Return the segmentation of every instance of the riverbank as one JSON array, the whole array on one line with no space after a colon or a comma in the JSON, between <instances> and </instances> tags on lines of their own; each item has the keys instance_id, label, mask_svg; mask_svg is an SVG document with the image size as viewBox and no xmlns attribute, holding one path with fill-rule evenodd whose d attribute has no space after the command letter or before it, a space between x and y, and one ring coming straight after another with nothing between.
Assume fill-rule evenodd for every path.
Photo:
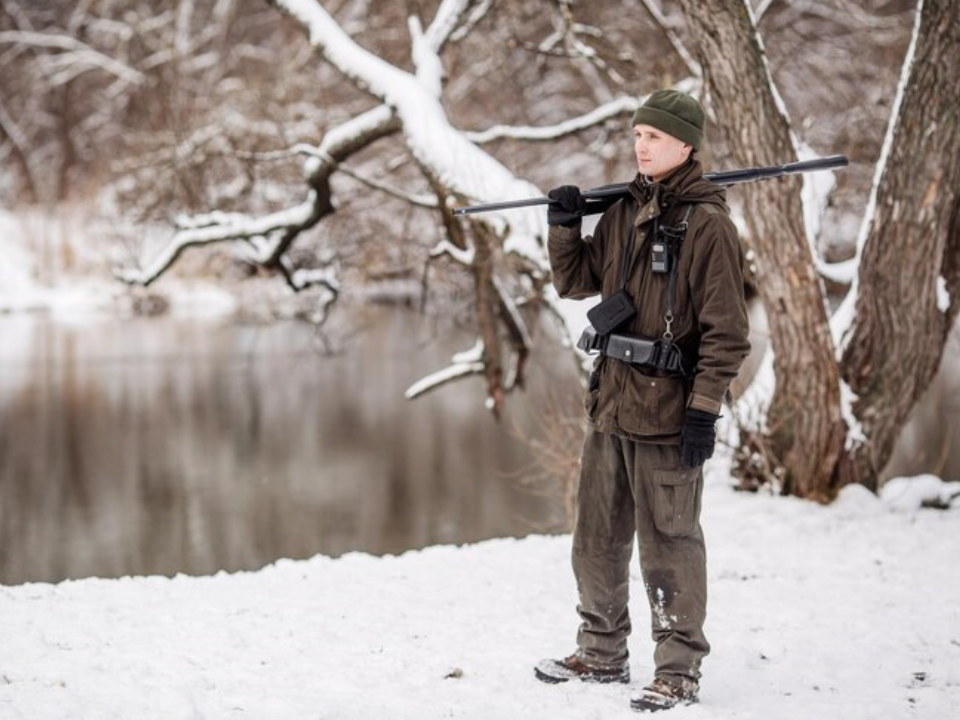
<instances>
[{"instance_id":1,"label":"riverbank","mask_svg":"<svg viewBox=\"0 0 960 720\"><path fill-rule=\"evenodd\" d=\"M441 546L384 559L362 554L279 562L258 572L201 577L98 579L0 588L0 717L36 720L129 718L139 720L266 718L277 720L389 717L394 720L437 718L629 718L629 687L545 686L534 679L531 666L538 658L570 652L576 625L575 592L569 568L569 536L535 536L522 540L496 540L463 547ZM850 720L951 717L960 705L960 576L955 571L960 531L960 510L919 509L919 497L957 488L932 479L889 484L882 499L851 487L829 508L793 499L737 494L728 487L717 464L708 477L704 522L710 554L711 605L707 631L715 649L705 664L701 705L677 710L670 717L727 720L785 720L840 717ZM632 574L635 635L631 641L634 684L649 680L651 645L637 563Z\"/></svg>"}]
</instances>

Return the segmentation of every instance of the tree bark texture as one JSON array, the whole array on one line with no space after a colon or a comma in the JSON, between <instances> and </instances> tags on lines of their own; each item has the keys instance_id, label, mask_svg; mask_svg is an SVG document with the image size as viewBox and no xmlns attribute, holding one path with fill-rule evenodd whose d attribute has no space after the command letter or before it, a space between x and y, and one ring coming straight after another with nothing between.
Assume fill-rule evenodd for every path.
<instances>
[{"instance_id":1,"label":"tree bark texture","mask_svg":"<svg viewBox=\"0 0 960 720\"><path fill-rule=\"evenodd\" d=\"M838 485L856 481L876 489L878 476L888 461L904 423L937 372L949 334L960 307L960 123L956 120L960 101L960 4L953 0L922 0L913 60L893 130L892 141L875 195L875 211L861 256L855 321L842 360L842 375L857 396L853 409L868 441L854 445L843 458L838 473ZM949 306L942 308L944 290L949 296Z\"/></svg>"},{"instance_id":2,"label":"tree bark texture","mask_svg":"<svg viewBox=\"0 0 960 720\"><path fill-rule=\"evenodd\" d=\"M501 342L499 332L499 298L494 282L496 250L499 240L493 230L486 224L475 221L472 225L475 250L475 257L472 269L474 276L477 318L480 336L484 345L483 359L488 399L492 404L490 408L495 417L499 417L505 398Z\"/></svg>"},{"instance_id":3,"label":"tree bark texture","mask_svg":"<svg viewBox=\"0 0 960 720\"><path fill-rule=\"evenodd\" d=\"M770 337L775 355L776 390L767 416L769 435L762 444L775 457L764 460L783 469L783 491L806 497L825 498L829 493L830 480L842 447L844 429L840 406L839 377L821 284L817 275L803 220L800 177L751 184L734 190L743 194L746 218L758 268L758 287L769 318ZM737 166L780 165L796 158L788 120L779 107L761 43L745 0L680 0L703 68L711 103Z\"/></svg>"}]
</instances>

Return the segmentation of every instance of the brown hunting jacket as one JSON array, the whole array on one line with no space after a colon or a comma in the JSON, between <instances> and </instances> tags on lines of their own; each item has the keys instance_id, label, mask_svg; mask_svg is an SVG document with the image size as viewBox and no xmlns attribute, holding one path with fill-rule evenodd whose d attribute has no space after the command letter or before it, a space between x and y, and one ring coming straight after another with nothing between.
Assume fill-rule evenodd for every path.
<instances>
[{"instance_id":1,"label":"brown hunting jacket","mask_svg":"<svg viewBox=\"0 0 960 720\"><path fill-rule=\"evenodd\" d=\"M661 374L602 355L593 365L600 382L592 382L585 399L588 418L596 429L643 443L677 444L686 406L720 415L721 403L750 348L737 229L730 219L723 188L703 178L701 163L693 158L658 183L650 183L640 174L629 186L630 193L603 213L592 236L582 237L580 224L573 227L551 226L548 243L554 285L562 298L582 299L600 293L604 300L620 289L624 249L631 225L636 226L632 272L626 287L638 310L629 327L617 329L618 333L634 333L658 339L666 329L664 317L669 275L652 273L650 243L655 217L665 226L679 226L688 205L694 205L680 252L672 331L688 362L697 362L692 382L680 377Z\"/></svg>"}]
</instances>

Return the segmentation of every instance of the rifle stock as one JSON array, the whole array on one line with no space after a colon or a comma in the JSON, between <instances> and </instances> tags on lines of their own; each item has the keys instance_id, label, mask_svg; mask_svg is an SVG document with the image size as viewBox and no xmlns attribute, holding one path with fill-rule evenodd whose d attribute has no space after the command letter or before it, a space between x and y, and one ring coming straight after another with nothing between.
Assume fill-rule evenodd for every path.
<instances>
[{"instance_id":1,"label":"rifle stock","mask_svg":"<svg viewBox=\"0 0 960 720\"><path fill-rule=\"evenodd\" d=\"M842 154L774 166L760 167L704 173L703 177L717 184L727 187L738 184L789 175L844 167L848 165L848 158ZM593 214L604 211L620 198L628 194L629 183L618 183L601 186L584 191L582 195L587 201L587 209L585 214ZM545 205L550 202L549 198L541 197L466 206L454 209L454 215L462 215Z\"/></svg>"}]
</instances>

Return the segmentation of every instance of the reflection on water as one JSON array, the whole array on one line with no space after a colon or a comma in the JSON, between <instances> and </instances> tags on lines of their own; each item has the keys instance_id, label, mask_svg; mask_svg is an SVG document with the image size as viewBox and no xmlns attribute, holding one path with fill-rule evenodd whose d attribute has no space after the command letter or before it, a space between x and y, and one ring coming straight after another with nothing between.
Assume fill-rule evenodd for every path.
<instances>
[{"instance_id":1,"label":"reflection on water","mask_svg":"<svg viewBox=\"0 0 960 720\"><path fill-rule=\"evenodd\" d=\"M402 397L405 387L471 344L466 336L425 340L424 322L407 310L378 310L371 327L346 354L333 357L318 356L311 329L292 323L253 327L230 323L167 318L70 324L23 316L0 317L0 583L133 574L198 574L258 568L278 558L362 551L391 554L436 543L454 543L558 529L564 524L559 495L531 493L519 480L530 466L529 448L511 433L509 421L497 426L484 412L482 382L475 379L408 403ZM573 400L578 393L571 369L558 362L559 378L532 378L543 387L568 385ZM531 404L516 400L509 405L513 421L531 429Z\"/></svg>"}]
</instances>

